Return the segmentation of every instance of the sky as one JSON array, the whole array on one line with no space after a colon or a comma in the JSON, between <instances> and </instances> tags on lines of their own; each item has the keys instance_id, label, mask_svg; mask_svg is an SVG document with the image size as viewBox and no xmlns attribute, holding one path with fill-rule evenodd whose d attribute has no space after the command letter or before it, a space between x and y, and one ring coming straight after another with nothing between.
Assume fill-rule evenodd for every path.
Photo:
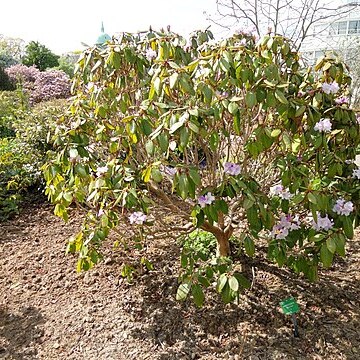
<instances>
[{"instance_id":1,"label":"sky","mask_svg":"<svg viewBox=\"0 0 360 360\"><path fill-rule=\"evenodd\" d=\"M211 24L204 12L215 15L216 9L216 0L78 0L59 0L55 1L35 0L2 0L0 8L1 13L0 34L9 37L20 38L26 41L38 41L58 55L68 52L83 49L82 42L92 46L100 34L101 22L104 22L105 32L111 35L121 32L135 32L141 30L147 30L151 24L153 29L159 29L170 24L171 30L186 36L193 30L204 29ZM215 30L215 25L212 25L211 30Z\"/></svg>"}]
</instances>

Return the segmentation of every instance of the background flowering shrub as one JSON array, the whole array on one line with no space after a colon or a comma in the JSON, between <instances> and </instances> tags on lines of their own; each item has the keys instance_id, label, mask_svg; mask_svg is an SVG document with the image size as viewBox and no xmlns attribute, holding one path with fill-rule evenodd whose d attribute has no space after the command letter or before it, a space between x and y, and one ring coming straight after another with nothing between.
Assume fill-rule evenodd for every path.
<instances>
[{"instance_id":1,"label":"background flowering shrub","mask_svg":"<svg viewBox=\"0 0 360 360\"><path fill-rule=\"evenodd\" d=\"M24 196L31 190L32 195L41 194L44 185L40 170L46 159L46 155L48 150L52 149L52 145L48 140L48 134L54 130L55 123L60 114L64 112L67 105L65 100L55 100L48 102L43 102L32 107L27 107L27 101L21 101L22 91L13 91L11 92L0 92L0 220L10 216L17 212Z\"/></svg>"},{"instance_id":2,"label":"background flowering shrub","mask_svg":"<svg viewBox=\"0 0 360 360\"><path fill-rule=\"evenodd\" d=\"M33 89L30 95L30 100L32 103L36 103L53 99L66 98L70 97L70 89L71 85L69 76L64 72L60 70L46 70L48 71L41 72L37 75L33 85Z\"/></svg>"},{"instance_id":3,"label":"background flowering shrub","mask_svg":"<svg viewBox=\"0 0 360 360\"><path fill-rule=\"evenodd\" d=\"M69 76L61 70L53 70L39 71L36 67L19 64L20 65L15 65L6 69L6 72L14 86L20 86L22 90L26 93L31 104L38 103L42 101L46 101L51 99L66 98L70 97L70 91L71 85Z\"/></svg>"},{"instance_id":4,"label":"background flowering shrub","mask_svg":"<svg viewBox=\"0 0 360 360\"><path fill-rule=\"evenodd\" d=\"M6 73L7 73L11 81L15 86L27 83L31 83L35 82L37 75L41 72L34 66L27 66L22 64L18 64L10 67L6 69Z\"/></svg>"},{"instance_id":5,"label":"background flowering shrub","mask_svg":"<svg viewBox=\"0 0 360 360\"><path fill-rule=\"evenodd\" d=\"M181 259L183 271L177 297L182 301L190 294L199 307L204 302L204 289L215 287L225 302L236 301L238 292L249 285L235 257L231 259L230 238L235 235L240 246L248 256L253 256L258 242L268 240L268 256L282 266L286 265L312 280L316 280L318 265L331 266L334 256L345 256L345 240L352 237L354 228L359 225L360 189L354 158L360 151L359 124L348 103L336 103L337 98L348 95L350 80L343 65L334 59L321 58L314 72L301 66L299 55L283 37L269 35L256 43L254 37L241 33L219 43L210 41L211 33L200 33L188 44L176 34L151 32L144 35L125 35L104 49L88 49L80 58L74 84L76 92L69 116L64 118L54 140L58 147L53 159L44 169L48 196L56 204L55 213L67 220L67 209L73 202L87 207L87 221L83 228L69 243L68 251L79 252L78 270L88 269L101 258L101 242L113 231L127 244L144 244L159 237L175 237L200 229L216 237L218 258L209 260L188 251ZM120 225L126 223L125 232Z\"/></svg>"}]
</instances>

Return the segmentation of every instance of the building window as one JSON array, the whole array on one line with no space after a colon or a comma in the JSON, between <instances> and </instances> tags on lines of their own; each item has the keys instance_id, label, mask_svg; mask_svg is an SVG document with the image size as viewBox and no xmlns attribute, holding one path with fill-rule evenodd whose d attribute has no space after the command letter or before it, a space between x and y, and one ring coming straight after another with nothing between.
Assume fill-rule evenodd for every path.
<instances>
[{"instance_id":1,"label":"building window","mask_svg":"<svg viewBox=\"0 0 360 360\"><path fill-rule=\"evenodd\" d=\"M341 21L343 22L337 22L331 25L330 30L330 34L333 35L346 35L347 33L347 22L345 21Z\"/></svg>"},{"instance_id":2,"label":"building window","mask_svg":"<svg viewBox=\"0 0 360 360\"><path fill-rule=\"evenodd\" d=\"M359 34L360 32L360 21L358 20L354 21L350 21L349 24L349 31L348 29L349 34Z\"/></svg>"}]
</instances>

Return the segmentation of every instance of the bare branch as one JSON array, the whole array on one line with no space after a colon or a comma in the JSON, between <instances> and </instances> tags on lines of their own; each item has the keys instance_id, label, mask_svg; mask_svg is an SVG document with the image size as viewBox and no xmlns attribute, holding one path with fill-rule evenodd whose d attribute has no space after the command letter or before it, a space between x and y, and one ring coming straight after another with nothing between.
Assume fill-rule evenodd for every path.
<instances>
[{"instance_id":1,"label":"bare branch","mask_svg":"<svg viewBox=\"0 0 360 360\"><path fill-rule=\"evenodd\" d=\"M247 0L217 0L217 12L219 16L215 23L231 29L236 24L245 27L250 25L254 26L256 31L259 36L263 35L269 32L269 27L274 33L286 36L293 41L298 49L306 38L310 35L310 30L315 24L331 20L335 21L345 16L355 9L360 7L358 4L345 4L338 6L335 1L317 0L257 0L253 1ZM231 19L232 23L227 22ZM222 25L227 23L227 26Z\"/></svg>"}]
</instances>

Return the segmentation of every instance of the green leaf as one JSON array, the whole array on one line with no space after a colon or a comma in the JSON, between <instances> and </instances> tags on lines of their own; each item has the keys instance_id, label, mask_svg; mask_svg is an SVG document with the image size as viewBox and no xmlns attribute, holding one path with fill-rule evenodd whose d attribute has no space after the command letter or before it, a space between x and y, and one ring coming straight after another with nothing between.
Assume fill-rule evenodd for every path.
<instances>
[{"instance_id":1,"label":"green leaf","mask_svg":"<svg viewBox=\"0 0 360 360\"><path fill-rule=\"evenodd\" d=\"M352 239L354 235L353 223L352 222L351 218L348 216L343 216L343 218L342 220L344 232L347 238Z\"/></svg>"},{"instance_id":2,"label":"green leaf","mask_svg":"<svg viewBox=\"0 0 360 360\"><path fill-rule=\"evenodd\" d=\"M190 78L184 74L181 74L179 77L179 82L182 89L184 93L187 93L191 95L195 95L195 92L193 88L190 84Z\"/></svg>"},{"instance_id":3,"label":"green leaf","mask_svg":"<svg viewBox=\"0 0 360 360\"><path fill-rule=\"evenodd\" d=\"M333 253L329 251L329 250L326 244L324 244L326 243L322 244L320 251L320 258L325 268L327 268L331 266L332 265L333 257Z\"/></svg>"},{"instance_id":4,"label":"green leaf","mask_svg":"<svg viewBox=\"0 0 360 360\"><path fill-rule=\"evenodd\" d=\"M154 154L154 145L152 140L148 140L145 145L146 152L151 156Z\"/></svg>"},{"instance_id":5,"label":"green leaf","mask_svg":"<svg viewBox=\"0 0 360 360\"><path fill-rule=\"evenodd\" d=\"M191 131L197 134L199 133L199 124L197 122L193 121L190 120L188 124L189 127Z\"/></svg>"},{"instance_id":6,"label":"green leaf","mask_svg":"<svg viewBox=\"0 0 360 360\"><path fill-rule=\"evenodd\" d=\"M178 187L179 191L179 195L184 199L186 199L187 196L189 191L189 185L188 178L186 174L182 174L179 176Z\"/></svg>"},{"instance_id":7,"label":"green leaf","mask_svg":"<svg viewBox=\"0 0 360 360\"><path fill-rule=\"evenodd\" d=\"M240 124L240 113L239 111L234 114L234 129L236 134L239 135L240 135L241 131Z\"/></svg>"},{"instance_id":8,"label":"green leaf","mask_svg":"<svg viewBox=\"0 0 360 360\"><path fill-rule=\"evenodd\" d=\"M227 282L221 293L221 295L222 299L225 304L229 303L234 300L234 294L230 287L228 283Z\"/></svg>"},{"instance_id":9,"label":"green leaf","mask_svg":"<svg viewBox=\"0 0 360 360\"><path fill-rule=\"evenodd\" d=\"M63 197L66 201L71 203L73 198L72 194L69 192L65 192L63 195Z\"/></svg>"},{"instance_id":10,"label":"green leaf","mask_svg":"<svg viewBox=\"0 0 360 360\"><path fill-rule=\"evenodd\" d=\"M275 89L275 98L283 104L288 104L288 101L284 95L285 94L281 91L277 89L276 91Z\"/></svg>"},{"instance_id":11,"label":"green leaf","mask_svg":"<svg viewBox=\"0 0 360 360\"><path fill-rule=\"evenodd\" d=\"M340 256L345 257L345 249L346 239L344 235L342 234L337 234L336 238L335 236L336 247L336 251Z\"/></svg>"},{"instance_id":12,"label":"green leaf","mask_svg":"<svg viewBox=\"0 0 360 360\"><path fill-rule=\"evenodd\" d=\"M196 185L196 186L200 186L201 184L201 178L197 170L193 168L192 167L189 171L189 175L192 180Z\"/></svg>"},{"instance_id":13,"label":"green leaf","mask_svg":"<svg viewBox=\"0 0 360 360\"><path fill-rule=\"evenodd\" d=\"M182 283L178 288L176 296L176 300L181 301L187 300L186 299L189 293L190 289L190 284L186 283Z\"/></svg>"},{"instance_id":14,"label":"green leaf","mask_svg":"<svg viewBox=\"0 0 360 360\"><path fill-rule=\"evenodd\" d=\"M160 183L163 179L163 178L162 174L158 168L153 168L151 171L151 176L154 181L158 183Z\"/></svg>"},{"instance_id":15,"label":"green leaf","mask_svg":"<svg viewBox=\"0 0 360 360\"><path fill-rule=\"evenodd\" d=\"M160 95L161 91L162 83L161 84L161 79L158 77L156 77L153 83L154 88L156 93L158 94L156 95Z\"/></svg>"},{"instance_id":16,"label":"green leaf","mask_svg":"<svg viewBox=\"0 0 360 360\"><path fill-rule=\"evenodd\" d=\"M196 306L201 307L203 306L204 301L205 297L202 289L200 285L198 284L194 284L191 288L191 292L193 297L194 303L195 301Z\"/></svg>"},{"instance_id":17,"label":"green leaf","mask_svg":"<svg viewBox=\"0 0 360 360\"><path fill-rule=\"evenodd\" d=\"M317 197L312 193L308 193L308 200L312 203L316 205L317 203Z\"/></svg>"},{"instance_id":18,"label":"green leaf","mask_svg":"<svg viewBox=\"0 0 360 360\"><path fill-rule=\"evenodd\" d=\"M252 228L257 231L260 231L262 227L261 221L258 215L257 208L254 206L246 210L246 212L248 221L251 227Z\"/></svg>"},{"instance_id":19,"label":"green leaf","mask_svg":"<svg viewBox=\"0 0 360 360\"><path fill-rule=\"evenodd\" d=\"M175 72L170 76L169 81L170 87L172 90L175 86L177 82L178 78L178 76L179 76L177 72Z\"/></svg>"},{"instance_id":20,"label":"green leaf","mask_svg":"<svg viewBox=\"0 0 360 360\"><path fill-rule=\"evenodd\" d=\"M217 283L217 290L220 294L221 293L228 280L227 276L224 273L220 275L218 280Z\"/></svg>"},{"instance_id":21,"label":"green leaf","mask_svg":"<svg viewBox=\"0 0 360 360\"><path fill-rule=\"evenodd\" d=\"M230 276L228 280L229 285L231 290L234 290L232 291L237 292L239 289L239 285L238 281L235 276Z\"/></svg>"},{"instance_id":22,"label":"green leaf","mask_svg":"<svg viewBox=\"0 0 360 360\"><path fill-rule=\"evenodd\" d=\"M205 287L209 287L211 285L209 281L206 277L200 276L198 276L198 279L199 283Z\"/></svg>"},{"instance_id":23,"label":"green leaf","mask_svg":"<svg viewBox=\"0 0 360 360\"><path fill-rule=\"evenodd\" d=\"M303 115L304 111L305 113L306 107L303 105L301 106L296 110L295 117L299 117L299 116Z\"/></svg>"},{"instance_id":24,"label":"green leaf","mask_svg":"<svg viewBox=\"0 0 360 360\"><path fill-rule=\"evenodd\" d=\"M160 133L162 134L159 134L158 139L157 137L162 152L167 152L169 144L168 136L164 133Z\"/></svg>"},{"instance_id":25,"label":"green leaf","mask_svg":"<svg viewBox=\"0 0 360 360\"><path fill-rule=\"evenodd\" d=\"M185 269L187 267L188 263L188 255L184 253L182 253L180 258L181 266L181 267Z\"/></svg>"},{"instance_id":26,"label":"green leaf","mask_svg":"<svg viewBox=\"0 0 360 360\"><path fill-rule=\"evenodd\" d=\"M257 103L256 95L254 93L250 92L248 92L245 97L245 102L247 107L249 108L253 108Z\"/></svg>"},{"instance_id":27,"label":"green leaf","mask_svg":"<svg viewBox=\"0 0 360 360\"><path fill-rule=\"evenodd\" d=\"M223 71L226 72L230 70L230 65L227 60L226 60L223 58L221 58L220 61L220 66Z\"/></svg>"},{"instance_id":28,"label":"green leaf","mask_svg":"<svg viewBox=\"0 0 360 360\"><path fill-rule=\"evenodd\" d=\"M186 127L182 127L180 131L180 147L181 145L184 149L187 145L189 140L189 131Z\"/></svg>"},{"instance_id":29,"label":"green leaf","mask_svg":"<svg viewBox=\"0 0 360 360\"><path fill-rule=\"evenodd\" d=\"M253 257L255 253L255 245L253 239L248 236L246 236L244 240L244 244L245 250L248 256Z\"/></svg>"},{"instance_id":30,"label":"green leaf","mask_svg":"<svg viewBox=\"0 0 360 360\"><path fill-rule=\"evenodd\" d=\"M245 210L249 209L254 205L255 201L247 197L246 197L244 201L243 206Z\"/></svg>"},{"instance_id":31,"label":"green leaf","mask_svg":"<svg viewBox=\"0 0 360 360\"><path fill-rule=\"evenodd\" d=\"M336 249L336 242L334 238L332 237L331 237L327 239L326 242L327 249L333 254L335 253Z\"/></svg>"},{"instance_id":32,"label":"green leaf","mask_svg":"<svg viewBox=\"0 0 360 360\"><path fill-rule=\"evenodd\" d=\"M86 169L83 164L76 164L75 168L75 172L82 177L85 177L89 175L87 170Z\"/></svg>"},{"instance_id":33,"label":"green leaf","mask_svg":"<svg viewBox=\"0 0 360 360\"><path fill-rule=\"evenodd\" d=\"M274 138L279 136L280 135L282 131L279 129L275 129L271 131L271 137L275 137Z\"/></svg>"},{"instance_id":34,"label":"green leaf","mask_svg":"<svg viewBox=\"0 0 360 360\"><path fill-rule=\"evenodd\" d=\"M239 285L243 288L246 289L251 287L251 284L249 280L243 275L239 273L234 273L234 275L238 281Z\"/></svg>"},{"instance_id":35,"label":"green leaf","mask_svg":"<svg viewBox=\"0 0 360 360\"><path fill-rule=\"evenodd\" d=\"M230 102L228 106L228 111L231 113L229 114L235 115L239 108L238 104L234 102Z\"/></svg>"},{"instance_id":36,"label":"green leaf","mask_svg":"<svg viewBox=\"0 0 360 360\"><path fill-rule=\"evenodd\" d=\"M226 202L222 199L218 200L216 200L215 205L216 209L220 211L224 214L227 214L228 212L228 206Z\"/></svg>"},{"instance_id":37,"label":"green leaf","mask_svg":"<svg viewBox=\"0 0 360 360\"><path fill-rule=\"evenodd\" d=\"M213 151L217 151L216 150L219 144L219 136L217 132L215 132L211 134L210 138L210 142L209 142L211 150Z\"/></svg>"}]
</instances>

